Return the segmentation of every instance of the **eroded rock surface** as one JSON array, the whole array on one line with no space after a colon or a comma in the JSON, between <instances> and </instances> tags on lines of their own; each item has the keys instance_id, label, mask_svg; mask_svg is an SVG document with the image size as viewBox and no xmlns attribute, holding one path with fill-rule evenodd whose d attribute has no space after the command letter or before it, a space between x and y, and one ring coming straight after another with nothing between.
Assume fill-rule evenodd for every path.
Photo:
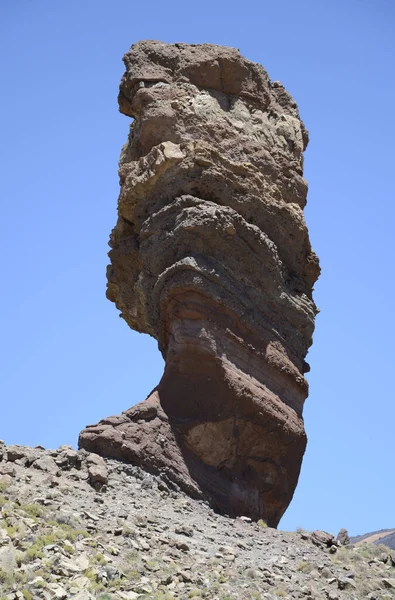
<instances>
[{"instance_id":1,"label":"eroded rock surface","mask_svg":"<svg viewBox=\"0 0 395 600\"><path fill-rule=\"evenodd\" d=\"M111 235L107 293L131 328L155 336L166 363L164 374L158 386L145 401L80 433L79 445L84 449L139 465L168 479L195 497L208 499L221 512L264 519L275 527L293 496L306 443L302 411L308 388L303 374L309 369L305 357L312 340L316 310L311 291L319 273L318 260L310 245L303 213L308 186L303 177L303 152L309 139L295 102L279 82L271 82L264 68L243 58L237 50L213 45L166 44L148 41L135 44L124 57L126 70L120 85L119 104L122 113L134 118L126 145L121 152L118 221Z\"/></svg>"}]
</instances>

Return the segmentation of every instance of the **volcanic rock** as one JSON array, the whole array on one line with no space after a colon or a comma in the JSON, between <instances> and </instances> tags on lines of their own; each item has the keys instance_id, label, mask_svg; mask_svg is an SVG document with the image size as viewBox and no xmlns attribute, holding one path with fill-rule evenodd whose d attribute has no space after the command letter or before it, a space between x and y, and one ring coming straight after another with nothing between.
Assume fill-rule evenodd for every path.
<instances>
[{"instance_id":1,"label":"volcanic rock","mask_svg":"<svg viewBox=\"0 0 395 600\"><path fill-rule=\"evenodd\" d=\"M306 443L302 412L309 388L303 375L308 369L305 357L312 340L316 310L311 291L319 273L318 259L311 248L303 214L308 186L303 177L303 153L309 139L294 100L279 82L272 82L263 67L242 57L236 49L207 44L191 45L145 41L134 44L124 58L126 70L120 85L119 111L134 119L120 159L120 191L117 223L111 235L107 294L131 328L155 336L165 361L165 371L159 384L145 401L80 432L79 446L103 456L137 464L197 498L208 500L217 510L232 515L246 515L276 526L294 494Z\"/></svg>"},{"instance_id":2,"label":"volcanic rock","mask_svg":"<svg viewBox=\"0 0 395 600\"><path fill-rule=\"evenodd\" d=\"M348 534L348 532L345 528L341 528L336 538L337 541L342 545L346 545L350 544L350 538Z\"/></svg>"}]
</instances>

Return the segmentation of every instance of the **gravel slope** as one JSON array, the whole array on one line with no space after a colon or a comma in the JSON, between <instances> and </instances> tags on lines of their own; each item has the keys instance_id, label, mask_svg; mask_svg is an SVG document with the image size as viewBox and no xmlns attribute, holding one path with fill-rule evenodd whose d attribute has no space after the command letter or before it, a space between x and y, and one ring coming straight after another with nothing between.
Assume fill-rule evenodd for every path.
<instances>
[{"instance_id":1,"label":"gravel slope","mask_svg":"<svg viewBox=\"0 0 395 600\"><path fill-rule=\"evenodd\" d=\"M49 452L41 448L6 447L0 442L0 600L60 599L89 600L93 599L110 600L208 598L212 600L293 598L340 600L346 598L395 599L395 556L387 549L373 545L337 547L331 535L321 532L286 532L265 527L264 522L254 523L245 518L233 519L216 514L204 503L192 500L160 479L150 475L138 468L67 447Z\"/></svg>"}]
</instances>

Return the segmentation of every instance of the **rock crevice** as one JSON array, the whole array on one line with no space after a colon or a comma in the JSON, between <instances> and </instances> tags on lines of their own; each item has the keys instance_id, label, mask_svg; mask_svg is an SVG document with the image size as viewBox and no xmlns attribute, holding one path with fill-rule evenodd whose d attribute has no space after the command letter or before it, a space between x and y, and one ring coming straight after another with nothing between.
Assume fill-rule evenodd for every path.
<instances>
[{"instance_id":1,"label":"rock crevice","mask_svg":"<svg viewBox=\"0 0 395 600\"><path fill-rule=\"evenodd\" d=\"M316 311L311 292L319 273L318 260L310 245L303 213L308 188L303 176L303 152L309 139L293 99L279 82L271 82L264 68L243 58L237 50L208 44L192 45L146 41L135 44L124 57L126 70L120 85L119 104L121 112L134 119L120 159L120 191L117 223L111 235L107 294L131 328L155 336L166 363L162 380L146 400L117 417L110 417L80 433L80 446L103 455L139 464L151 472L160 473L194 496L207 499L217 509L228 514L262 518L275 527L293 496L306 443L302 412L308 389L304 374L308 369L305 358L312 339Z\"/></svg>"}]
</instances>

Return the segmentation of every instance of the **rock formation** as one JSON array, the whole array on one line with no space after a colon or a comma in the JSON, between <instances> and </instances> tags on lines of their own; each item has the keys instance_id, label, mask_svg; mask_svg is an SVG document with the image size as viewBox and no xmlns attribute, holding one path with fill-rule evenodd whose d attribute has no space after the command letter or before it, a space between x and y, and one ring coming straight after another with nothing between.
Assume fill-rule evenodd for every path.
<instances>
[{"instance_id":1,"label":"rock formation","mask_svg":"<svg viewBox=\"0 0 395 600\"><path fill-rule=\"evenodd\" d=\"M246 515L275 527L293 496L306 443L302 411L309 387L303 375L308 369L305 357L312 340L316 310L311 291L319 273L318 261L310 245L303 213L308 186L303 177L303 153L309 138L294 101L279 82L271 82L264 68L243 58L236 49L212 45L187 45L145 41L135 44L124 57L126 71L120 84L119 111L134 119L120 159L119 219L112 233L107 295L132 329L155 336L166 363L160 383L145 401L80 432L80 447L102 455L137 464L175 484L194 497L207 499L217 510L232 515Z\"/></svg>"}]
</instances>

